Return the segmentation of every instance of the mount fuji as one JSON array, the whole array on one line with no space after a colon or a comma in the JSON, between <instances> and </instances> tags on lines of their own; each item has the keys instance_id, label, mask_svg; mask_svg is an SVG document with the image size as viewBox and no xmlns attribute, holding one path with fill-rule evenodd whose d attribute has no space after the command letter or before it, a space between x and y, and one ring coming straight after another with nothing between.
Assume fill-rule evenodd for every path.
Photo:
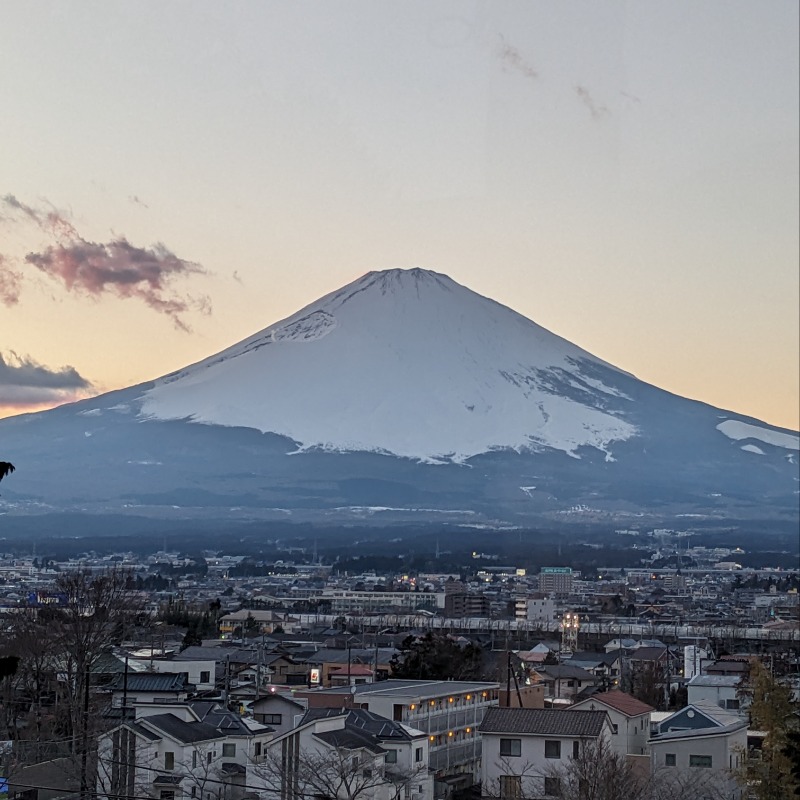
<instances>
[{"instance_id":1,"label":"mount fuji","mask_svg":"<svg viewBox=\"0 0 800 800\"><path fill-rule=\"evenodd\" d=\"M520 525L536 520L621 519L642 514L658 518L797 519L800 439L797 433L671 394L645 383L550 332L508 308L475 293L442 274L414 269L372 272L216 355L150 382L47 411L0 420L2 452L20 468L4 487L1 510L12 515L60 510L229 519L367 517L373 522L401 517L423 521L447 517Z\"/></svg>"}]
</instances>

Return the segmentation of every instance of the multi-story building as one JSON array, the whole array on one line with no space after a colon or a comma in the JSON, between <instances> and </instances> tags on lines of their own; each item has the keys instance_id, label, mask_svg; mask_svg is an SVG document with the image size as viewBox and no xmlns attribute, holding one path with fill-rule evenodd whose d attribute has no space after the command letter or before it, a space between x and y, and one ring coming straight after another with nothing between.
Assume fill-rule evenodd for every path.
<instances>
[{"instance_id":1,"label":"multi-story building","mask_svg":"<svg viewBox=\"0 0 800 800\"><path fill-rule=\"evenodd\" d=\"M458 789L459 779L465 787L478 780L481 754L481 741L477 731L487 709L498 705L499 684L494 682L404 680L391 679L376 683L302 693L311 708L328 705L353 705L424 732L427 736L430 750L429 765L439 782L448 779L449 786Z\"/></svg>"},{"instance_id":2,"label":"multi-story building","mask_svg":"<svg viewBox=\"0 0 800 800\"><path fill-rule=\"evenodd\" d=\"M538 575L539 581L538 587L540 592L544 593L567 594L571 593L573 586L573 570L569 567L543 567Z\"/></svg>"},{"instance_id":3,"label":"multi-story building","mask_svg":"<svg viewBox=\"0 0 800 800\"><path fill-rule=\"evenodd\" d=\"M487 597L482 593L461 593L447 592L445 596L444 614L448 617L458 618L469 617L488 617L490 612L490 603Z\"/></svg>"},{"instance_id":4,"label":"multi-story building","mask_svg":"<svg viewBox=\"0 0 800 800\"><path fill-rule=\"evenodd\" d=\"M422 610L434 612L445 607L445 592L389 592L361 591L341 589L326 589L321 593L309 599L330 604L332 614L366 613L411 613Z\"/></svg>"}]
</instances>

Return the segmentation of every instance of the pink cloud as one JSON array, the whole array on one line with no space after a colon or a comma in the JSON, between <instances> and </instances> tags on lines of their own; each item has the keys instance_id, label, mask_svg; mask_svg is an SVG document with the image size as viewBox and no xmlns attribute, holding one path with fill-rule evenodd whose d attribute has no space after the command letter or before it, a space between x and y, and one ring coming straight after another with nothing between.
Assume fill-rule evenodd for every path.
<instances>
[{"instance_id":1,"label":"pink cloud","mask_svg":"<svg viewBox=\"0 0 800 800\"><path fill-rule=\"evenodd\" d=\"M12 214L11 219L34 225L52 242L44 250L29 253L22 262L35 267L49 277L62 283L68 291L80 292L97 298L110 293L118 297L139 299L151 308L172 318L178 328L189 330L180 316L190 311L211 312L210 300L206 296L194 297L176 293L173 285L178 279L207 273L200 265L180 258L161 243L148 247L140 247L130 244L125 237L117 237L106 243L94 243L83 238L65 215L53 207L35 207L22 202L8 193L0 201ZM18 302L24 274L11 268L11 263L0 254L0 300L8 306Z\"/></svg>"},{"instance_id":2,"label":"pink cloud","mask_svg":"<svg viewBox=\"0 0 800 800\"><path fill-rule=\"evenodd\" d=\"M124 237L105 243L93 243L80 238L64 244L54 245L39 253L29 253L24 260L53 279L60 280L68 290L81 292L97 297L109 291L122 298L138 298L155 310L170 316L178 327L186 328L179 315L193 309L208 312L208 300L170 295L170 284L177 277L205 273L201 266L178 257L161 243L149 248L141 248L130 244Z\"/></svg>"}]
</instances>

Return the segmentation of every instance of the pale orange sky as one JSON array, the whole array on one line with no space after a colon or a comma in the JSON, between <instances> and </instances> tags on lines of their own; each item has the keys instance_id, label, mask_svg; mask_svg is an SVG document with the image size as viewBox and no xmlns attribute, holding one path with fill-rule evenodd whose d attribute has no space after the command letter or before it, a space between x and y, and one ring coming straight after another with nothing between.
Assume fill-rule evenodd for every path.
<instances>
[{"instance_id":1,"label":"pale orange sky","mask_svg":"<svg viewBox=\"0 0 800 800\"><path fill-rule=\"evenodd\" d=\"M0 415L16 413L80 393L110 390L153 378L218 351L373 268L422 266L439 271L517 311L619 367L667 390L794 429L799 425L798 147L798 8L796 2L552 3L403 2L264 3L50 2L4 6L0 37L0 102L4 118L0 164L0 198L9 195L39 215L54 211L75 230L66 238L7 202L0 204L0 356ZM100 246L124 237L140 254L160 242L183 262L202 265L204 274L179 268L163 288L120 298L121 277L71 278L51 249L76 238ZM159 302L188 299L181 330ZM18 276L13 300L2 270Z\"/></svg>"}]
</instances>

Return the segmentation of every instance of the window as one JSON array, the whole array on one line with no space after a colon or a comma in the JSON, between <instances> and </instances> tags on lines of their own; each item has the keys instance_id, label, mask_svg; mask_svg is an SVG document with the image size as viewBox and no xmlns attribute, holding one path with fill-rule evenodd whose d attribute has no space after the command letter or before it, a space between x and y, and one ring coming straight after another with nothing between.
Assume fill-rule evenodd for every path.
<instances>
[{"instance_id":1,"label":"window","mask_svg":"<svg viewBox=\"0 0 800 800\"><path fill-rule=\"evenodd\" d=\"M365 768L363 771L363 778L368 779L372 778L373 773L371 768Z\"/></svg>"},{"instance_id":2,"label":"window","mask_svg":"<svg viewBox=\"0 0 800 800\"><path fill-rule=\"evenodd\" d=\"M210 681L210 671L201 671L200 674L200 683L209 683Z\"/></svg>"},{"instance_id":3,"label":"window","mask_svg":"<svg viewBox=\"0 0 800 800\"><path fill-rule=\"evenodd\" d=\"M193 750L192 755L192 767L195 768L197 767L198 758L198 754L196 750Z\"/></svg>"},{"instance_id":4,"label":"window","mask_svg":"<svg viewBox=\"0 0 800 800\"><path fill-rule=\"evenodd\" d=\"M558 777L544 777L544 794L551 796L560 796L561 791L560 780Z\"/></svg>"},{"instance_id":5,"label":"window","mask_svg":"<svg viewBox=\"0 0 800 800\"><path fill-rule=\"evenodd\" d=\"M259 756L261 755L262 743L257 741L254 745L254 756L258 757Z\"/></svg>"},{"instance_id":6,"label":"window","mask_svg":"<svg viewBox=\"0 0 800 800\"><path fill-rule=\"evenodd\" d=\"M618 725L616 724L612 724L612 733L613 735L617 735L618 733Z\"/></svg>"},{"instance_id":7,"label":"window","mask_svg":"<svg viewBox=\"0 0 800 800\"><path fill-rule=\"evenodd\" d=\"M396 750L386 750L385 763L389 764L393 764L397 763L398 758L398 754Z\"/></svg>"},{"instance_id":8,"label":"window","mask_svg":"<svg viewBox=\"0 0 800 800\"><path fill-rule=\"evenodd\" d=\"M415 750L415 762L420 763L418 762L422 762L423 758L423 748L418 746Z\"/></svg>"},{"instance_id":9,"label":"window","mask_svg":"<svg viewBox=\"0 0 800 800\"><path fill-rule=\"evenodd\" d=\"M696 755L690 754L689 759L689 767L695 767L712 768L712 756L708 755Z\"/></svg>"},{"instance_id":10,"label":"window","mask_svg":"<svg viewBox=\"0 0 800 800\"><path fill-rule=\"evenodd\" d=\"M282 714L263 714L263 724L276 725L282 725Z\"/></svg>"},{"instance_id":11,"label":"window","mask_svg":"<svg viewBox=\"0 0 800 800\"><path fill-rule=\"evenodd\" d=\"M665 753L665 766L676 766L676 754L672 753Z\"/></svg>"},{"instance_id":12,"label":"window","mask_svg":"<svg viewBox=\"0 0 800 800\"><path fill-rule=\"evenodd\" d=\"M168 751L164 753L164 766L166 770L174 770L174 752Z\"/></svg>"},{"instance_id":13,"label":"window","mask_svg":"<svg viewBox=\"0 0 800 800\"><path fill-rule=\"evenodd\" d=\"M235 757L236 751L236 745L233 743L223 743L222 748L222 757Z\"/></svg>"},{"instance_id":14,"label":"window","mask_svg":"<svg viewBox=\"0 0 800 800\"><path fill-rule=\"evenodd\" d=\"M738 710L740 707L740 699L726 699L725 704L725 708L729 710Z\"/></svg>"},{"instance_id":15,"label":"window","mask_svg":"<svg viewBox=\"0 0 800 800\"><path fill-rule=\"evenodd\" d=\"M580 745L579 741L574 741L573 744L573 756L572 754L573 759L578 759L580 755Z\"/></svg>"},{"instance_id":16,"label":"window","mask_svg":"<svg viewBox=\"0 0 800 800\"><path fill-rule=\"evenodd\" d=\"M191 796L192 798L196 798L197 794L197 788L196 786L192 786L191 789Z\"/></svg>"},{"instance_id":17,"label":"window","mask_svg":"<svg viewBox=\"0 0 800 800\"><path fill-rule=\"evenodd\" d=\"M499 744L499 752L501 756L512 757L521 756L521 739L507 739L501 738Z\"/></svg>"},{"instance_id":18,"label":"window","mask_svg":"<svg viewBox=\"0 0 800 800\"><path fill-rule=\"evenodd\" d=\"M500 800L518 800L522 797L521 776L509 775L504 775L500 777Z\"/></svg>"},{"instance_id":19,"label":"window","mask_svg":"<svg viewBox=\"0 0 800 800\"><path fill-rule=\"evenodd\" d=\"M210 750L207 755L207 763L210 764L211 764L212 760L212 753Z\"/></svg>"},{"instance_id":20,"label":"window","mask_svg":"<svg viewBox=\"0 0 800 800\"><path fill-rule=\"evenodd\" d=\"M545 757L548 758L559 759L561 756L561 742L557 740L545 740Z\"/></svg>"},{"instance_id":21,"label":"window","mask_svg":"<svg viewBox=\"0 0 800 800\"><path fill-rule=\"evenodd\" d=\"M162 790L160 793L160 800L175 800L175 794L174 790Z\"/></svg>"}]
</instances>

